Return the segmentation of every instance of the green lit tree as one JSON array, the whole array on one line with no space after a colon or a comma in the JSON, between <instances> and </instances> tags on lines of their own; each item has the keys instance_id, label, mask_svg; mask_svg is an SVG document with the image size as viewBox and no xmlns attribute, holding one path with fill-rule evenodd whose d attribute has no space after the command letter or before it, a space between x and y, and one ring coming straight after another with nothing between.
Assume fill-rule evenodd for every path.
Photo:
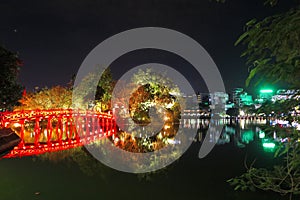
<instances>
[{"instance_id":1,"label":"green lit tree","mask_svg":"<svg viewBox=\"0 0 300 200\"><path fill-rule=\"evenodd\" d=\"M1 46L0 47L0 64L1 68L0 75L0 108L2 111L5 110L10 110L17 104L19 99L21 98L22 94L23 87L20 84L17 77L20 69L21 63L19 59L17 54L10 51Z\"/></svg>"},{"instance_id":2,"label":"green lit tree","mask_svg":"<svg viewBox=\"0 0 300 200\"><path fill-rule=\"evenodd\" d=\"M300 87L300 50L299 46L300 42L300 7L298 6L284 13L283 13L268 17L260 21L253 19L246 24L245 31L236 42L236 45L241 43L247 46L246 50L243 52L242 56L246 56L248 66L252 69L246 81L247 87L256 75L259 77L257 83L267 80L272 83L276 83L280 81L287 83L291 86L296 87Z\"/></svg>"}]
</instances>

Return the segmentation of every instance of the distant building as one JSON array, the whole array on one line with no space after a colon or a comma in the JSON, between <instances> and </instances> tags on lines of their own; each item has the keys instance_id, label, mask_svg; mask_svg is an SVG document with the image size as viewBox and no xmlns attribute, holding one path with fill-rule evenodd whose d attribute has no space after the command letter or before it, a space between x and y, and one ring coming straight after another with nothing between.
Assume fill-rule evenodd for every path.
<instances>
[{"instance_id":1,"label":"distant building","mask_svg":"<svg viewBox=\"0 0 300 200\"><path fill-rule=\"evenodd\" d=\"M272 99L274 92L272 89L263 89L261 90L260 91L258 97L258 101L260 102L264 102L269 100L273 100Z\"/></svg>"},{"instance_id":2,"label":"distant building","mask_svg":"<svg viewBox=\"0 0 300 200\"><path fill-rule=\"evenodd\" d=\"M200 93L189 95L185 95L185 94L182 96L185 100L187 109L200 109L198 108L204 109L208 109L212 106L211 105L215 106L220 105L225 105L229 98L229 96L227 93L221 92L215 92L213 93Z\"/></svg>"},{"instance_id":3,"label":"distant building","mask_svg":"<svg viewBox=\"0 0 300 200\"><path fill-rule=\"evenodd\" d=\"M221 92L213 92L215 93L211 93L210 96L210 101L211 105L224 105L224 107L226 103L229 99L229 95L227 93Z\"/></svg>"},{"instance_id":4,"label":"distant building","mask_svg":"<svg viewBox=\"0 0 300 200\"><path fill-rule=\"evenodd\" d=\"M241 106L241 99L240 95L243 94L244 90L243 88L235 88L232 92L232 100L235 105L240 106Z\"/></svg>"},{"instance_id":5,"label":"distant building","mask_svg":"<svg viewBox=\"0 0 300 200\"><path fill-rule=\"evenodd\" d=\"M252 95L250 95L245 92L246 93L241 94L240 97L241 101L240 99L241 103L242 107L243 105L247 105L248 106L253 105L254 102L253 101Z\"/></svg>"},{"instance_id":6,"label":"distant building","mask_svg":"<svg viewBox=\"0 0 300 200\"><path fill-rule=\"evenodd\" d=\"M252 95L250 95L246 92L245 92L243 88L237 88L233 90L232 95L232 99L234 104L238 107L240 107L246 105L248 106L253 105L254 102L253 101Z\"/></svg>"},{"instance_id":7,"label":"distant building","mask_svg":"<svg viewBox=\"0 0 300 200\"><path fill-rule=\"evenodd\" d=\"M296 97L300 97L297 95L296 94L300 92L299 90L292 90L280 89L278 90L277 90L276 94L271 97L273 98L271 98L273 102L281 100L285 100L290 99L296 96Z\"/></svg>"},{"instance_id":8,"label":"distant building","mask_svg":"<svg viewBox=\"0 0 300 200\"><path fill-rule=\"evenodd\" d=\"M188 94L190 95L184 94L182 97L185 99L186 109L194 109L198 110L199 108L198 98L196 94Z\"/></svg>"}]
</instances>

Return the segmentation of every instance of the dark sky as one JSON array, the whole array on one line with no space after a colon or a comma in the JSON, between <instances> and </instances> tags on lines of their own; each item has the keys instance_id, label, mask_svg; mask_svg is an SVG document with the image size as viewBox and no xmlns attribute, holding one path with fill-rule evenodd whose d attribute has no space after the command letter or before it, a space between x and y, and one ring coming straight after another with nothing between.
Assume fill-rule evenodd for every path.
<instances>
[{"instance_id":1,"label":"dark sky","mask_svg":"<svg viewBox=\"0 0 300 200\"><path fill-rule=\"evenodd\" d=\"M214 60L222 75L228 93L235 87L244 87L244 81L247 75L247 69L244 58L240 58L243 46L234 47L234 42L242 32L244 24L254 17L260 18L289 9L288 3L282 2L275 9L263 6L263 0L229 0L224 4L217 3L206 0L97 0L77 0L71 1L63 0L41 1L31 1L1 0L0 5L0 43L10 50L17 51L24 63L20 73L20 80L27 90L31 90L36 86L40 87L58 85L65 85L77 71L86 55L97 45L107 38L122 31L134 28L150 26L163 27L179 31L191 37L200 43L208 52ZM112 70L120 74L131 65L144 62L148 62L157 55L159 61L169 64L177 61L169 61L173 56L159 56L161 53L146 52L142 53L138 52L136 56L120 59L116 68ZM193 76L192 71L186 70L186 77L190 73L193 84L200 88L197 78Z\"/></svg>"}]
</instances>

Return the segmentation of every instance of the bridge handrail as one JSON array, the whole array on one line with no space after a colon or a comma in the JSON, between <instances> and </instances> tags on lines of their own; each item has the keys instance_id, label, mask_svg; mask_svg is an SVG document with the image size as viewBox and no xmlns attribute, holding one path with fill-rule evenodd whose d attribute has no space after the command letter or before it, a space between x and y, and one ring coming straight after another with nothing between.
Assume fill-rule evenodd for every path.
<instances>
[{"instance_id":1,"label":"bridge handrail","mask_svg":"<svg viewBox=\"0 0 300 200\"><path fill-rule=\"evenodd\" d=\"M0 127L4 127L6 122L11 122L23 120L27 120L39 118L45 118L61 116L72 116L74 117L79 115L80 116L87 116L85 115L92 116L90 115L98 116L102 116L105 118L111 118L113 117L111 113L110 112L106 113L94 111L93 110L73 109L45 109L43 110L37 109L33 110L26 110L14 111L8 112L10 111L1 112L0 115Z\"/></svg>"}]
</instances>

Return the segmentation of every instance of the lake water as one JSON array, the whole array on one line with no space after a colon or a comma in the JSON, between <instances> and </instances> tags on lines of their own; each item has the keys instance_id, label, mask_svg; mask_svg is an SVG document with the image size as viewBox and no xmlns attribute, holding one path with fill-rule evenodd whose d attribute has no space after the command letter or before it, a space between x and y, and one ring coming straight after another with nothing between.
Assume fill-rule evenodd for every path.
<instances>
[{"instance_id":1,"label":"lake water","mask_svg":"<svg viewBox=\"0 0 300 200\"><path fill-rule=\"evenodd\" d=\"M245 172L244 161L247 156L248 164L256 158L256 166L269 166L275 163L272 152L268 152L264 150L258 137L257 128L258 124L265 123L265 121L248 121L242 120L231 124L224 127L222 135L218 143L210 153L204 159L199 159L198 155L201 144L201 140L206 135L203 131L209 123L209 120L186 119L183 124L185 131L198 131L198 135L188 150L180 159L166 168L155 173L139 175L121 172L115 170L105 166L95 160L83 158L80 162L66 161L59 161L55 162L41 159L34 157L28 157L9 159L2 159L0 162L0 200L33 200L37 199L46 200L63 199L61 200L98 199L150 199L177 199L230 200L239 199L248 200L287 199L278 195L266 192L235 192L233 189L226 181Z\"/></svg>"}]
</instances>

